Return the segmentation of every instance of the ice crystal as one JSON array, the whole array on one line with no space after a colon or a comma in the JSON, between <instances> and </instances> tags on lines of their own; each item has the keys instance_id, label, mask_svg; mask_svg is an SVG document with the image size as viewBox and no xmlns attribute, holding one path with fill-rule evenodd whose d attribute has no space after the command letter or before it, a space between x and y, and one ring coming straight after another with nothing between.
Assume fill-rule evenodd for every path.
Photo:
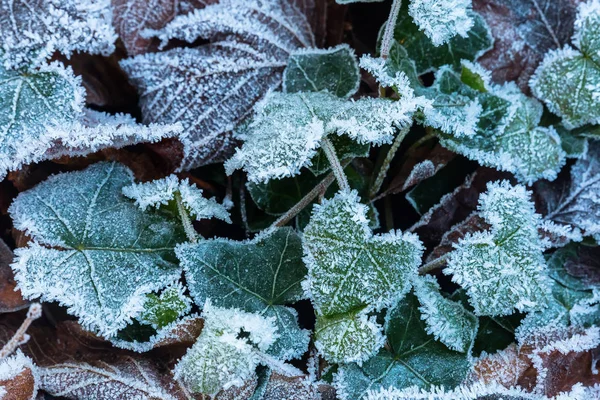
<instances>
[{"instance_id":1,"label":"ice crystal","mask_svg":"<svg viewBox=\"0 0 600 400\"><path fill-rule=\"evenodd\" d=\"M409 7L409 13L415 22L425 33L431 40L435 46L439 46L447 42L456 35L467 37L467 34L474 24L468 12L471 8L471 0L411 0Z\"/></svg>"},{"instance_id":2,"label":"ice crystal","mask_svg":"<svg viewBox=\"0 0 600 400\"><path fill-rule=\"evenodd\" d=\"M415 278L413 282L415 293L421 305L419 309L422 318L426 324L426 329L427 333L432 335L438 340L453 350L465 353L469 351L474 341L478 327L478 322L477 318L460 304L446 298L441 294L439 285L434 277L430 276Z\"/></svg>"},{"instance_id":3,"label":"ice crystal","mask_svg":"<svg viewBox=\"0 0 600 400\"><path fill-rule=\"evenodd\" d=\"M202 196L202 190L198 188L195 184L191 184L187 178L181 180L175 175L171 175L164 178L148 182L132 184L123 188L123 194L127 197L133 199L138 206L144 211L149 207L159 208L163 206L169 206L176 207L173 203L180 202L189 214L197 220L214 218L218 218L227 222L231 222L227 209L213 198L207 199Z\"/></svg>"},{"instance_id":4,"label":"ice crystal","mask_svg":"<svg viewBox=\"0 0 600 400\"><path fill-rule=\"evenodd\" d=\"M209 298L214 305L221 307L233 307L260 314L267 318L274 318L278 329L279 339L269 348L269 353L281 359L289 359L298 357L306 351L309 340L308 331L299 328L296 311L283 305L305 298L300 283L305 278L306 268L302 262L302 254L300 238L291 228L284 228L271 232L266 232L251 241L240 242L224 239L204 240L194 244L181 244L176 251L184 270L190 294L197 304L201 305Z\"/></svg>"},{"instance_id":5,"label":"ice crystal","mask_svg":"<svg viewBox=\"0 0 600 400\"><path fill-rule=\"evenodd\" d=\"M489 231L472 233L468 233L457 244L448 261L448 267L443 271L448 275L452 274L452 280L465 288L476 315L486 315L495 316L512 314L515 308L521 311L537 310L545 306L550 289L548 279L545 274L546 266L543 255L544 245L538 234L538 225L541 218L535 212L533 203L529 200L530 194L523 186L511 186L507 181L488 184L488 191L480 196L478 209L482 216L492 227Z\"/></svg>"},{"instance_id":6,"label":"ice crystal","mask_svg":"<svg viewBox=\"0 0 600 400\"><path fill-rule=\"evenodd\" d=\"M109 55L114 49L114 42L117 37L111 24L111 9L110 0L82 0L78 1L50 0L1 0L0 5L0 59L4 68L8 69L40 66L57 51L67 56L78 51L96 54Z\"/></svg>"},{"instance_id":7,"label":"ice crystal","mask_svg":"<svg viewBox=\"0 0 600 400\"><path fill-rule=\"evenodd\" d=\"M253 182L264 182L270 179L297 175L302 167L310 166L312 157L316 155L321 139L330 134L346 135L359 143L370 143L378 145L392 142L396 128L405 126L411 123L413 113L424 105L420 98L413 97L396 101L384 99L364 98L354 101L347 101L325 92L287 94L275 92L268 95L257 107L252 122L241 131L240 137L244 139L244 144L225 165L228 174L241 167L248 172L248 179Z\"/></svg>"},{"instance_id":8,"label":"ice crystal","mask_svg":"<svg viewBox=\"0 0 600 400\"><path fill-rule=\"evenodd\" d=\"M146 323L157 329L163 328L176 320L181 316L187 313L191 310L191 300L184 293L184 288L182 284L178 282L166 288L159 294L151 293L147 295L143 305L143 310L137 319L142 323Z\"/></svg>"},{"instance_id":9,"label":"ice crystal","mask_svg":"<svg viewBox=\"0 0 600 400\"><path fill-rule=\"evenodd\" d=\"M328 49L318 49L310 48L298 50L292 53L283 75L283 90L288 93L303 92L316 92L325 90L339 97L347 98L355 94L358 89L360 81L360 75L354 50L344 44Z\"/></svg>"},{"instance_id":10,"label":"ice crystal","mask_svg":"<svg viewBox=\"0 0 600 400\"><path fill-rule=\"evenodd\" d=\"M569 46L549 52L531 80L530 85L535 95L546 103L550 110L563 118L563 123L569 128L577 127L589 123L600 124L600 48L600 0L590 0L586 3L582 3L579 7L573 39L574 48ZM577 98L574 102L572 96L575 92Z\"/></svg>"},{"instance_id":11,"label":"ice crystal","mask_svg":"<svg viewBox=\"0 0 600 400\"><path fill-rule=\"evenodd\" d=\"M233 149L231 131L251 110L254 104L271 89L277 88L281 84L283 71L291 53L301 48L314 46L312 33L304 15L286 0L223 0L217 3L176 18L161 31L146 33L157 35L164 40L175 38L192 42L199 38L210 39L214 43L196 48L177 48L165 52L148 54L121 61L121 65L140 93L140 101L144 122L169 122L180 121L186 130L179 138L184 147L184 158L179 169L188 169L213 162L221 161Z\"/></svg>"},{"instance_id":12,"label":"ice crystal","mask_svg":"<svg viewBox=\"0 0 600 400\"><path fill-rule=\"evenodd\" d=\"M28 400L32 400L37 394L40 381L37 367L30 358L24 355L21 350L17 350L16 353L0 360L0 399L4 399L9 400L13 398L18 399L24 399L28 396ZM31 380L31 385L28 384L27 380Z\"/></svg>"},{"instance_id":13,"label":"ice crystal","mask_svg":"<svg viewBox=\"0 0 600 400\"><path fill-rule=\"evenodd\" d=\"M175 244L182 240L183 232L178 225L155 212L142 212L128 199L122 195L122 187L133 184L133 174L125 167L116 163L97 163L82 171L56 175L18 196L9 209L16 228L23 231L34 239L26 247L17 249L13 267L18 284L24 296L31 298L41 297L44 301L57 301L66 306L69 312L79 317L83 327L96 330L109 338L142 311L146 293L157 291L179 279L182 270L173 262Z\"/></svg>"},{"instance_id":14,"label":"ice crystal","mask_svg":"<svg viewBox=\"0 0 600 400\"><path fill-rule=\"evenodd\" d=\"M255 368L261 363L261 356L257 353L267 351L278 337L275 317L266 318L234 308L230 309L216 307L207 302L203 308L204 328L198 340L174 368L175 377L180 378L193 391L213 396L223 389L227 389L234 386L242 386L254 373Z\"/></svg>"},{"instance_id":15,"label":"ice crystal","mask_svg":"<svg viewBox=\"0 0 600 400\"><path fill-rule=\"evenodd\" d=\"M398 231L374 236L367 220L367 207L359 202L358 194L354 191L348 193L340 192L333 198L315 206L309 223L305 229L303 239L305 262L308 267L308 278L303 284L317 312L318 318L345 318L345 323L354 330L358 330L357 322L362 322L361 328L366 331L360 336L368 339L368 343L350 342L340 342L353 347L347 348L338 346L339 351L337 355L329 353L331 358L341 360L343 355L346 361L360 361L367 358L366 348L372 348L376 338L369 332L373 331L372 324L365 317L356 315L391 306L404 296L410 288L412 278L416 273L423 247L415 235ZM331 339L331 335L322 330L325 339ZM316 336L317 344L322 340L318 330ZM337 347L329 347L330 352ZM329 325L324 320L322 325ZM317 345L324 349L325 345Z\"/></svg>"}]
</instances>

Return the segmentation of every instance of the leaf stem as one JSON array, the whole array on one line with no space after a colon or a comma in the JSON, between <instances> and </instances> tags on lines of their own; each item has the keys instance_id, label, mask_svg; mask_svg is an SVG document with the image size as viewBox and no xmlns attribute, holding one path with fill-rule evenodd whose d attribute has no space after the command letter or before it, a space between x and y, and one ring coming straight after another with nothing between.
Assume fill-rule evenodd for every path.
<instances>
[{"instance_id":1,"label":"leaf stem","mask_svg":"<svg viewBox=\"0 0 600 400\"><path fill-rule=\"evenodd\" d=\"M425 264L418 269L419 276L420 275L424 275L445 265L450 256L450 253L447 253L442 256L430 262Z\"/></svg>"},{"instance_id":2,"label":"leaf stem","mask_svg":"<svg viewBox=\"0 0 600 400\"><path fill-rule=\"evenodd\" d=\"M5 358L14 352L16 348L22 344L26 343L28 339L26 333L27 330L33 321L39 318L42 314L42 306L38 303L34 303L30 305L26 318L10 340L6 343L0 351L0 360Z\"/></svg>"},{"instance_id":3,"label":"leaf stem","mask_svg":"<svg viewBox=\"0 0 600 400\"><path fill-rule=\"evenodd\" d=\"M388 152L383 162L379 171L376 179L371 187L369 192L369 196L371 199L375 197L379 191L388 172L392 161L401 144L403 140L406 136L410 129L410 126L405 126L399 133L395 138L393 143Z\"/></svg>"},{"instance_id":4,"label":"leaf stem","mask_svg":"<svg viewBox=\"0 0 600 400\"><path fill-rule=\"evenodd\" d=\"M338 183L338 185L342 191L349 191L350 187L342 166L335 152L335 148L331 142L328 138L324 137L321 141L321 146L331 166L334 175Z\"/></svg>"},{"instance_id":5,"label":"leaf stem","mask_svg":"<svg viewBox=\"0 0 600 400\"><path fill-rule=\"evenodd\" d=\"M394 34L394 31L400 9L402 4L402 0L393 0L393 2L388 19L384 33L381 46L380 57L384 59L384 60L388 58L392 43Z\"/></svg>"},{"instance_id":6,"label":"leaf stem","mask_svg":"<svg viewBox=\"0 0 600 400\"><path fill-rule=\"evenodd\" d=\"M199 236L195 230L189 215L187 211L183 205L181 196L179 192L176 192L174 197L177 207L178 212L182 222L183 227L187 237L190 242L195 243L198 241Z\"/></svg>"}]
</instances>

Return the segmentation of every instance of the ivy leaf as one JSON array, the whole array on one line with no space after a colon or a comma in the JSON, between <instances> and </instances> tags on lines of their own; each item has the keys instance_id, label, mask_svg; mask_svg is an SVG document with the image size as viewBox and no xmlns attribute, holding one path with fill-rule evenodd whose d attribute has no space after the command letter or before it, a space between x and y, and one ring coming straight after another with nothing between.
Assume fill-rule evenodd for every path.
<instances>
[{"instance_id":1,"label":"ivy leaf","mask_svg":"<svg viewBox=\"0 0 600 400\"><path fill-rule=\"evenodd\" d=\"M396 307L389 311L386 318L385 329L388 346L361 366L354 364L341 365L333 381L341 400L364 399L368 391L392 388L402 389L413 385L425 389L435 385L442 385L448 389L460 384L470 369L470 363L467 355L449 349L426 332L426 323L421 319L418 300L413 294L409 294Z\"/></svg>"},{"instance_id":2,"label":"ivy leaf","mask_svg":"<svg viewBox=\"0 0 600 400\"><path fill-rule=\"evenodd\" d=\"M447 42L455 36L466 38L468 33L475 23L469 13L471 10L471 0L452 0L439 2L434 0L412 0L408 7L408 11L416 25L420 28L431 41L434 46L439 46Z\"/></svg>"},{"instance_id":3,"label":"ivy leaf","mask_svg":"<svg viewBox=\"0 0 600 400\"><path fill-rule=\"evenodd\" d=\"M302 167L310 166L312 158L317 154L321 139L331 134L346 135L360 144L378 144L389 143L393 140L395 129L410 124L413 113L424 104L421 98L408 97L397 101L384 99L364 98L354 101L347 101L325 92L285 94L275 92L268 95L256 109L253 120L240 134L245 143L225 165L227 173L231 174L236 169L244 169L248 174L248 179L253 182L265 182L273 178L278 179L299 174Z\"/></svg>"},{"instance_id":4,"label":"ivy leaf","mask_svg":"<svg viewBox=\"0 0 600 400\"><path fill-rule=\"evenodd\" d=\"M570 243L554 252L547 261L550 276L564 286L574 290L587 290L592 289L600 284L600 269L598 253L600 253L600 248L576 243Z\"/></svg>"},{"instance_id":5,"label":"ivy leaf","mask_svg":"<svg viewBox=\"0 0 600 400\"><path fill-rule=\"evenodd\" d=\"M364 157L369 156L370 145L367 143L362 144L357 142L346 135L334 135L329 138L335 150L336 155L341 160ZM316 155L311 160L311 165L307 168L316 176L321 175L331 170L331 165L324 152L321 148L319 148Z\"/></svg>"},{"instance_id":6,"label":"ivy leaf","mask_svg":"<svg viewBox=\"0 0 600 400\"><path fill-rule=\"evenodd\" d=\"M465 21L471 21L472 27L460 30L461 35L449 38L450 31L444 32L445 26L436 19L437 23L428 28L434 31L442 30L440 38L433 41L423 32L419 28L413 19L414 15L417 10L424 15L428 15L429 11L453 4L452 2L441 2L418 0L413 0L408 7L404 6L398 18L394 31L394 35L397 45L401 45L415 63L417 76L435 70L444 65L451 65L456 68L460 66L462 60L474 61L492 47L493 41L486 22L476 13L469 11L458 19ZM457 12L449 11L444 14L450 18L457 18ZM466 2L462 1L458 8L464 7ZM431 3L431 8L427 6Z\"/></svg>"},{"instance_id":7,"label":"ivy leaf","mask_svg":"<svg viewBox=\"0 0 600 400\"><path fill-rule=\"evenodd\" d=\"M581 231L585 236L593 236L596 240L600 240L600 225L596 222L600 214L600 202L597 194L600 189L600 144L591 141L586 156L579 159L571 168L570 179L560 179L553 183L541 181L536 184L536 192L544 216L544 220L549 221Z\"/></svg>"},{"instance_id":8,"label":"ivy leaf","mask_svg":"<svg viewBox=\"0 0 600 400\"><path fill-rule=\"evenodd\" d=\"M270 1L254 0L224 0L176 18L160 31L146 31L146 35L158 35L164 42L174 38L193 42L199 38L210 39L214 43L194 48L178 48L162 52L143 55L121 61L121 65L140 94L140 103L144 122L181 122L186 130L178 138L183 145L183 158L179 169L189 169L213 162L221 161L230 154L234 145L231 132L238 123L249 114L254 104L270 90L280 86L283 72L291 53L301 48L314 46L314 41L310 27L304 15L285 0Z\"/></svg>"},{"instance_id":9,"label":"ivy leaf","mask_svg":"<svg viewBox=\"0 0 600 400\"><path fill-rule=\"evenodd\" d=\"M450 254L445 274L452 275L452 280L465 288L476 315L500 316L513 314L515 308L521 311L539 310L545 306L550 289L550 284L545 274L546 266L543 256L544 244L538 235L538 225L541 218L535 212L533 204L529 199L530 193L522 186L511 186L507 181L488 184L488 191L479 197L479 209L481 216L493 227L487 232L468 233L458 243L455 250Z\"/></svg>"},{"instance_id":10,"label":"ivy leaf","mask_svg":"<svg viewBox=\"0 0 600 400\"><path fill-rule=\"evenodd\" d=\"M126 167L115 163L97 163L82 171L56 175L18 196L9 209L15 227L33 238L26 248L16 249L15 276L23 295L29 298L41 297L44 301L57 301L68 308L69 312L79 317L83 326L110 338L141 311L146 294L160 289L179 279L181 271L175 262L173 250L177 242L183 241L183 233L180 227L159 214L151 212L143 213L121 193L123 187L133 183L133 175Z\"/></svg>"},{"instance_id":11,"label":"ivy leaf","mask_svg":"<svg viewBox=\"0 0 600 400\"><path fill-rule=\"evenodd\" d=\"M316 330L317 347L327 350L328 359L362 362L377 349L376 344L381 344L374 332L373 322L368 320L364 314L372 310L391 306L407 293L420 261L422 246L415 235L398 231L374 236L368 225L367 207L360 203L356 191L337 193L333 199L323 201L322 205L315 205L311 219L304 231L303 242L306 263L308 267L308 278L303 284L317 312L318 324L329 329ZM335 321L347 325L351 331L363 330L360 336L367 342L351 341L344 343L344 337L333 334L340 328L335 326ZM353 338L359 338L357 333Z\"/></svg>"},{"instance_id":12,"label":"ivy leaf","mask_svg":"<svg viewBox=\"0 0 600 400\"><path fill-rule=\"evenodd\" d=\"M302 262L302 255L300 237L290 228L283 228L268 234L261 235L251 241L237 242L225 239L204 240L195 244L183 244L177 247L176 253L184 269L190 294L197 304L202 305L208 298L217 307L239 308L249 312L258 313L266 318L274 318L280 336L269 350L270 354L283 359L297 358L306 351L309 339L307 331L299 328L295 310L283 305L298 301L304 297L300 283L306 274L306 268Z\"/></svg>"},{"instance_id":13,"label":"ivy leaf","mask_svg":"<svg viewBox=\"0 0 600 400\"><path fill-rule=\"evenodd\" d=\"M566 47L548 53L530 81L530 85L535 96L543 100L551 111L563 118L563 124L568 128L573 128L588 124L600 124L600 42L597 38L600 34L600 3L596 0L591 0L586 3L582 3L579 7L577 20L575 22L575 33L573 39L573 43L576 48ZM573 93L577 94L574 102L572 97Z\"/></svg>"},{"instance_id":14,"label":"ivy leaf","mask_svg":"<svg viewBox=\"0 0 600 400\"><path fill-rule=\"evenodd\" d=\"M309 48L296 51L291 54L283 74L283 91L288 93L305 92L318 92L324 90L339 97L346 98L352 96L358 89L360 81L360 74L354 50L347 45L343 44L329 49L319 49Z\"/></svg>"},{"instance_id":15,"label":"ivy leaf","mask_svg":"<svg viewBox=\"0 0 600 400\"><path fill-rule=\"evenodd\" d=\"M185 289L181 283L178 282L166 288L159 294L151 293L146 295L146 299L143 306L144 309L137 319L142 323L146 323L157 329L163 328L176 320L181 316L187 313L191 310L191 301L184 293Z\"/></svg>"},{"instance_id":16,"label":"ivy leaf","mask_svg":"<svg viewBox=\"0 0 600 400\"><path fill-rule=\"evenodd\" d=\"M40 66L57 51L69 57L74 52L84 52L95 54L109 55L114 49L114 42L117 38L111 24L111 9L109 0L104 0L93 2L38 0L33 4L25 0L1 0L0 7L3 11L0 15L0 57L4 68L8 69Z\"/></svg>"},{"instance_id":17,"label":"ivy leaf","mask_svg":"<svg viewBox=\"0 0 600 400\"><path fill-rule=\"evenodd\" d=\"M441 294L439 285L433 276L426 276L414 279L413 283L415 293L421 305L419 309L422 318L426 324L426 330L428 334L432 335L439 341L445 344L449 349L464 353L468 353L473 345L478 329L478 320L472 313L464 308L461 304L448 299Z\"/></svg>"}]
</instances>

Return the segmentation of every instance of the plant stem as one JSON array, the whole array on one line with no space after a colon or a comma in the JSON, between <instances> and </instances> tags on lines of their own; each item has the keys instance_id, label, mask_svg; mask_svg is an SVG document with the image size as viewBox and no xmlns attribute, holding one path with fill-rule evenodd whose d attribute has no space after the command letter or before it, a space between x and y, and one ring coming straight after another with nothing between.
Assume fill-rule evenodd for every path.
<instances>
[{"instance_id":1,"label":"plant stem","mask_svg":"<svg viewBox=\"0 0 600 400\"><path fill-rule=\"evenodd\" d=\"M379 191L388 172L390 167L391 162L393 159L403 140L406 136L410 129L410 126L405 126L399 133L395 138L393 143L388 152L382 164L377 177L375 181L371 187L369 192L369 196L371 199L374 198Z\"/></svg>"},{"instance_id":2,"label":"plant stem","mask_svg":"<svg viewBox=\"0 0 600 400\"><path fill-rule=\"evenodd\" d=\"M197 242L199 236L195 230L191 221L188 213L182 203L182 199L180 193L176 192L175 195L175 199L177 207L178 212L181 219L184 230L189 241L193 243Z\"/></svg>"},{"instance_id":3,"label":"plant stem","mask_svg":"<svg viewBox=\"0 0 600 400\"><path fill-rule=\"evenodd\" d=\"M346 176L344 173L343 168L335 152L335 149L333 145L330 140L325 137L321 140L321 146L331 166L333 173L334 174L339 186L342 191L349 191L350 187Z\"/></svg>"},{"instance_id":4,"label":"plant stem","mask_svg":"<svg viewBox=\"0 0 600 400\"><path fill-rule=\"evenodd\" d=\"M444 266L449 258L450 253L446 253L446 254L430 262L425 264L419 268L418 272L421 276L422 275L426 274L443 266Z\"/></svg>"},{"instance_id":5,"label":"plant stem","mask_svg":"<svg viewBox=\"0 0 600 400\"><path fill-rule=\"evenodd\" d=\"M393 2L388 19L384 33L381 46L380 57L384 59L384 60L388 58L392 43L393 39L394 31L399 12L402 4L402 0L393 0Z\"/></svg>"},{"instance_id":6,"label":"plant stem","mask_svg":"<svg viewBox=\"0 0 600 400\"><path fill-rule=\"evenodd\" d=\"M34 303L30 305L26 318L10 340L8 341L0 351L0 360L5 358L12 354L18 346L28 341L25 334L27 330L33 321L39 318L42 314L42 306L38 303Z\"/></svg>"}]
</instances>

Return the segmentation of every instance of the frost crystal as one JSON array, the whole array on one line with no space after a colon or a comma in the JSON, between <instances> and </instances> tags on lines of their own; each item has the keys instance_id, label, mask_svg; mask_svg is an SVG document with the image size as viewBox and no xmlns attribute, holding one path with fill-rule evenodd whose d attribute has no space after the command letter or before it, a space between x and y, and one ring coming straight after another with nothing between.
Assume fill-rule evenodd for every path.
<instances>
[{"instance_id":1,"label":"frost crystal","mask_svg":"<svg viewBox=\"0 0 600 400\"><path fill-rule=\"evenodd\" d=\"M248 179L253 182L265 182L271 179L297 175L302 167L310 166L312 157L316 154L322 138L330 134L345 135L362 144L367 143L380 144L389 143L393 140L395 129L410 124L413 113L424 104L419 99L411 98L407 100L393 101L384 99L364 98L354 101L347 101L325 92L287 94L275 92L270 94L258 105L252 122L241 130L240 138L244 139L244 144L225 165L228 175L241 168L248 172Z\"/></svg>"},{"instance_id":2,"label":"frost crystal","mask_svg":"<svg viewBox=\"0 0 600 400\"><path fill-rule=\"evenodd\" d=\"M444 273L453 275L452 280L465 288L476 315L485 315L496 316L513 314L515 308L521 311L537 310L545 306L550 290L548 279L545 274L546 266L543 255L544 246L538 235L538 225L541 217L535 212L533 203L529 200L530 194L523 186L512 186L507 182L489 183L487 193L481 195L478 208L482 216L492 227L490 231L484 232L468 233L457 244L448 261L448 268L444 269Z\"/></svg>"},{"instance_id":3,"label":"frost crystal","mask_svg":"<svg viewBox=\"0 0 600 400\"><path fill-rule=\"evenodd\" d=\"M549 52L531 80L530 85L535 96L543 100L551 111L563 118L563 123L569 128L581 126L588 123L595 124L600 124L600 39L600 0L590 0L580 5L573 38L575 49L569 46ZM576 93L576 101L571 97Z\"/></svg>"},{"instance_id":4,"label":"frost crystal","mask_svg":"<svg viewBox=\"0 0 600 400\"><path fill-rule=\"evenodd\" d=\"M174 245L183 239L183 233L179 225L154 212L142 212L128 199L122 195L122 187L133 184L133 175L126 167L115 163L97 163L82 171L56 175L18 196L9 209L16 228L23 231L33 239L26 247L17 249L13 268L18 285L25 297L32 298L40 296L45 301L57 301L68 308L69 312L79 317L83 326L110 338L142 311L146 293L157 291L179 279L182 270L172 262Z\"/></svg>"},{"instance_id":5,"label":"frost crystal","mask_svg":"<svg viewBox=\"0 0 600 400\"><path fill-rule=\"evenodd\" d=\"M185 275L190 294L197 304L202 305L208 298L215 306L237 308L250 312L255 312L267 318L275 318L279 336L278 340L270 347L269 354L284 360L300 357L307 350L309 339L309 332L298 327L297 314L294 309L284 306L305 298L300 283L306 275L306 268L302 262L301 242L299 236L289 227L261 234L252 241L238 242L226 239L203 240L193 244L182 244L176 249L176 253L185 271Z\"/></svg>"},{"instance_id":6,"label":"frost crystal","mask_svg":"<svg viewBox=\"0 0 600 400\"><path fill-rule=\"evenodd\" d=\"M471 7L471 0L411 0L409 7L409 13L417 25L431 40L435 46L439 46L447 42L456 35L467 37L467 34L474 24L472 19L469 14Z\"/></svg>"},{"instance_id":7,"label":"frost crystal","mask_svg":"<svg viewBox=\"0 0 600 400\"><path fill-rule=\"evenodd\" d=\"M149 207L173 206L174 202L180 201L190 215L197 220L208 219L215 217L227 222L231 222L227 209L222 205L217 203L215 199L207 199L202 196L202 190L195 185L190 183L187 178L180 180L176 175L171 175L164 178L149 182L133 184L123 188L123 194L127 197L133 199L138 206L144 211Z\"/></svg>"},{"instance_id":8,"label":"frost crystal","mask_svg":"<svg viewBox=\"0 0 600 400\"><path fill-rule=\"evenodd\" d=\"M453 350L465 353L469 351L475 339L478 327L478 320L472 313L468 311L460 304L451 300L444 298L440 292L440 288L435 278L431 276L417 277L413 282L415 293L421 305L419 309L422 318L426 323L426 329L427 333L432 335L438 340Z\"/></svg>"},{"instance_id":9,"label":"frost crystal","mask_svg":"<svg viewBox=\"0 0 600 400\"><path fill-rule=\"evenodd\" d=\"M333 360L360 361L366 359L368 355L364 349L372 349L377 340L373 333L373 324L362 314L393 305L406 294L410 287L412 278L416 273L422 251L422 245L416 236L398 231L380 235L373 235L367 217L367 207L359 202L358 194L353 191L346 193L337 193L334 198L314 207L311 219L304 232L303 242L308 275L307 279L303 284L317 312L317 318L323 318L321 324L326 327L330 324L327 320L342 318L343 324L356 331L360 328L364 332L353 336L365 338L367 343L341 341L337 346L330 346L327 350L338 349L339 353L329 355ZM317 342L321 341L321 332L324 336L322 340L333 340L330 328L322 331L317 331L316 338ZM319 344L321 348L325 348L325 344ZM346 344L353 347L344 348Z\"/></svg>"},{"instance_id":10,"label":"frost crystal","mask_svg":"<svg viewBox=\"0 0 600 400\"><path fill-rule=\"evenodd\" d=\"M117 38L111 24L111 9L110 0L80 0L76 1L62 0L0 0L0 59L4 67L8 69L40 66L57 51L67 56L79 51L95 54L109 55L114 49L114 42Z\"/></svg>"},{"instance_id":11,"label":"frost crystal","mask_svg":"<svg viewBox=\"0 0 600 400\"><path fill-rule=\"evenodd\" d=\"M148 294L143 305L144 309L137 319L142 323L146 323L157 329L163 328L176 320L191 310L191 300L184 293L185 289L181 283L177 282L163 290L159 295L152 293Z\"/></svg>"},{"instance_id":12,"label":"frost crystal","mask_svg":"<svg viewBox=\"0 0 600 400\"><path fill-rule=\"evenodd\" d=\"M208 301L203 307L204 327L198 340L174 368L175 378L181 378L186 385L193 391L213 396L223 389L227 389L234 386L242 386L246 380L252 377L255 369L261 362L260 353L266 352L278 337L274 317L266 318L236 309L226 309L213 306Z\"/></svg>"},{"instance_id":13,"label":"frost crystal","mask_svg":"<svg viewBox=\"0 0 600 400\"><path fill-rule=\"evenodd\" d=\"M39 378L38 371L36 366L30 358L24 355L19 348L16 353L6 358L0 359L0 399L10 400L12 398L18 398L14 396L26 396L23 392L15 393L19 390L14 390L7 393L5 388L10 389L12 380L28 370L30 371L33 378L33 387L31 393L33 399L38 392ZM4 396L8 393L8 397ZM13 385L18 387L18 384Z\"/></svg>"},{"instance_id":14,"label":"frost crystal","mask_svg":"<svg viewBox=\"0 0 600 400\"><path fill-rule=\"evenodd\" d=\"M259 100L271 89L277 88L281 84L283 71L291 53L301 48L314 46L312 33L304 15L286 0L223 0L183 16L178 16L160 32L150 31L146 34L156 34L164 41L175 38L192 42L199 38L210 39L214 43L196 48L179 48L160 53L148 54L121 61L121 65L140 93L140 102L144 121L171 123L179 120L186 130L179 138L184 147L184 158L179 169L188 169L213 162L220 161L230 153L233 147L231 131L251 110L255 102Z\"/></svg>"}]
</instances>

